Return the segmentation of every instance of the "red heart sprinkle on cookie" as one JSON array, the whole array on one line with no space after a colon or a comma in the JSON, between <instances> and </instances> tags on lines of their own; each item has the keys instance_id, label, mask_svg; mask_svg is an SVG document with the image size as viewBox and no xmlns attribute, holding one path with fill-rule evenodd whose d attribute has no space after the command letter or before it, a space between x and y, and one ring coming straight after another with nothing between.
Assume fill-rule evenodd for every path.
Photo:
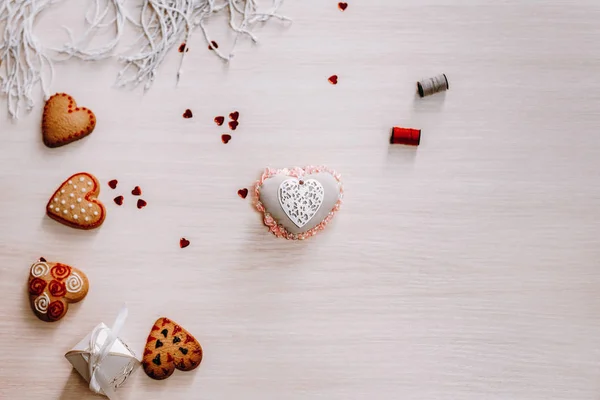
<instances>
[{"instance_id":1,"label":"red heart sprinkle on cookie","mask_svg":"<svg viewBox=\"0 0 600 400\"><path fill-rule=\"evenodd\" d=\"M331 84L336 85L338 82L338 77L337 75L333 75L329 77L328 80Z\"/></svg>"},{"instance_id":2,"label":"red heart sprinkle on cookie","mask_svg":"<svg viewBox=\"0 0 600 400\"><path fill-rule=\"evenodd\" d=\"M146 201L142 199L138 199L137 204L137 208L140 209L141 209L147 205L147 202Z\"/></svg>"},{"instance_id":3,"label":"red heart sprinkle on cookie","mask_svg":"<svg viewBox=\"0 0 600 400\"><path fill-rule=\"evenodd\" d=\"M108 182L109 187L113 188L111 189L116 189L118 183L119 182L115 179L112 180Z\"/></svg>"},{"instance_id":4,"label":"red heart sprinkle on cookie","mask_svg":"<svg viewBox=\"0 0 600 400\"><path fill-rule=\"evenodd\" d=\"M186 109L186 110L183 114L183 118L184 118L188 119L193 117L192 111L190 109Z\"/></svg>"},{"instance_id":5,"label":"red heart sprinkle on cookie","mask_svg":"<svg viewBox=\"0 0 600 400\"><path fill-rule=\"evenodd\" d=\"M234 112L233 112L229 114L229 118L235 121L237 121L239 117L239 113L240 112L236 111Z\"/></svg>"},{"instance_id":6,"label":"red heart sprinkle on cookie","mask_svg":"<svg viewBox=\"0 0 600 400\"><path fill-rule=\"evenodd\" d=\"M184 238L181 238L180 241L180 248L183 248L181 249L188 247L190 245L190 241Z\"/></svg>"},{"instance_id":7,"label":"red heart sprinkle on cookie","mask_svg":"<svg viewBox=\"0 0 600 400\"><path fill-rule=\"evenodd\" d=\"M226 119L222 116L218 116L214 118L214 122L219 126L220 126L224 123L224 119Z\"/></svg>"},{"instance_id":8,"label":"red heart sprinkle on cookie","mask_svg":"<svg viewBox=\"0 0 600 400\"><path fill-rule=\"evenodd\" d=\"M346 10L346 9L348 6L349 5L345 2L339 2L338 4L338 8L342 11Z\"/></svg>"},{"instance_id":9,"label":"red heart sprinkle on cookie","mask_svg":"<svg viewBox=\"0 0 600 400\"><path fill-rule=\"evenodd\" d=\"M219 46L218 46L217 42L213 41L211 41L211 45L208 46L208 48L209 50L218 49Z\"/></svg>"},{"instance_id":10,"label":"red heart sprinkle on cookie","mask_svg":"<svg viewBox=\"0 0 600 400\"><path fill-rule=\"evenodd\" d=\"M179 49L178 49L180 53L187 52L189 51L189 47L188 49L187 46L185 42L183 42L179 47Z\"/></svg>"},{"instance_id":11,"label":"red heart sprinkle on cookie","mask_svg":"<svg viewBox=\"0 0 600 400\"><path fill-rule=\"evenodd\" d=\"M225 144L227 144L231 139L232 138L231 135L227 134L223 134L222 137L222 142Z\"/></svg>"},{"instance_id":12,"label":"red heart sprinkle on cookie","mask_svg":"<svg viewBox=\"0 0 600 400\"><path fill-rule=\"evenodd\" d=\"M244 199L247 197L248 193L248 189L246 188L238 190L238 196Z\"/></svg>"},{"instance_id":13,"label":"red heart sprinkle on cookie","mask_svg":"<svg viewBox=\"0 0 600 400\"><path fill-rule=\"evenodd\" d=\"M141 188L138 186L137 186L131 191L132 195L137 196L141 195L142 193Z\"/></svg>"},{"instance_id":14,"label":"red heart sprinkle on cookie","mask_svg":"<svg viewBox=\"0 0 600 400\"><path fill-rule=\"evenodd\" d=\"M231 130L236 130L238 125L240 124L238 122L234 120L235 121L230 121L228 125Z\"/></svg>"},{"instance_id":15,"label":"red heart sprinkle on cookie","mask_svg":"<svg viewBox=\"0 0 600 400\"><path fill-rule=\"evenodd\" d=\"M123 203L124 197L122 196L118 196L114 198L114 201L117 205L121 206Z\"/></svg>"}]
</instances>

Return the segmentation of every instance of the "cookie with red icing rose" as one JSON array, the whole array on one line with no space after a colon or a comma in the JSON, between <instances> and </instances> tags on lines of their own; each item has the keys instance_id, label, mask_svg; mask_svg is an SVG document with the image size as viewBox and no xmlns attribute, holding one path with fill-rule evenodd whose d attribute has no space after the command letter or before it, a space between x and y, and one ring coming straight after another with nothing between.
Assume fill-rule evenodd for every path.
<instances>
[{"instance_id":1,"label":"cookie with red icing rose","mask_svg":"<svg viewBox=\"0 0 600 400\"><path fill-rule=\"evenodd\" d=\"M65 316L68 310L69 303L75 303L84 299L88 293L89 287L89 282L85 274L80 270L65 264L54 262L49 262L42 258L33 264L30 269L28 285L28 290L31 306L34 313L39 319L48 322L53 322L59 320Z\"/></svg>"}]
</instances>

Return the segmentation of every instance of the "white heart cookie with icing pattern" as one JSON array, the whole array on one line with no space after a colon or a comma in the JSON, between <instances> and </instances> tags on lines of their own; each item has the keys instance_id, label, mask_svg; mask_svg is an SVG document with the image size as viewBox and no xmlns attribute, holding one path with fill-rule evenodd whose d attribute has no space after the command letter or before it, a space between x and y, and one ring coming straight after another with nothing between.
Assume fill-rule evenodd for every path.
<instances>
[{"instance_id":1,"label":"white heart cookie with icing pattern","mask_svg":"<svg viewBox=\"0 0 600 400\"><path fill-rule=\"evenodd\" d=\"M99 227L104 221L106 214L106 210L104 206L97 198L100 191L100 182L91 174L82 172L73 175L66 180L56 191L50 199L46 208L47 215L53 219L65 225L80 229L93 229Z\"/></svg>"},{"instance_id":2,"label":"white heart cookie with icing pattern","mask_svg":"<svg viewBox=\"0 0 600 400\"><path fill-rule=\"evenodd\" d=\"M267 168L255 186L256 208L263 213L263 223L278 237L294 240L301 240L312 236L324 229L329 222L340 208L343 195L343 189L339 174L323 166L314 167L310 166L302 168L282 169L278 170Z\"/></svg>"}]
</instances>

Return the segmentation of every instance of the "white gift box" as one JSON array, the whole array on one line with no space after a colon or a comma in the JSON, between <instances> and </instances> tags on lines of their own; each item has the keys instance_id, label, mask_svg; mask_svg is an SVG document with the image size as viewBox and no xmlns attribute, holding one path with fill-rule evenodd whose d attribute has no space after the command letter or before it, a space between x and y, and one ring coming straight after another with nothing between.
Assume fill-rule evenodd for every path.
<instances>
[{"instance_id":1,"label":"white gift box","mask_svg":"<svg viewBox=\"0 0 600 400\"><path fill-rule=\"evenodd\" d=\"M67 359L86 381L90 382L90 389L97 393L105 395L111 398L117 388L123 385L127 379L139 366L140 362L135 355L121 339L112 337L113 333L105 324L101 323L89 334L69 351L64 355ZM104 344L107 340L114 340L109 350ZM91 361L95 365L90 365Z\"/></svg>"}]
</instances>

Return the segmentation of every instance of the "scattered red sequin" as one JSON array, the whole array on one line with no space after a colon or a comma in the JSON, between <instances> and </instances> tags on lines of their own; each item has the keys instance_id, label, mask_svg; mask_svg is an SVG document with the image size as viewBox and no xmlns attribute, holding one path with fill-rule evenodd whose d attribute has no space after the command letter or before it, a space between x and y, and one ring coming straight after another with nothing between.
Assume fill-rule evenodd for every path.
<instances>
[{"instance_id":1,"label":"scattered red sequin","mask_svg":"<svg viewBox=\"0 0 600 400\"><path fill-rule=\"evenodd\" d=\"M118 196L114 198L114 201L117 205L121 206L123 204L124 198L123 196Z\"/></svg>"},{"instance_id":2,"label":"scattered red sequin","mask_svg":"<svg viewBox=\"0 0 600 400\"><path fill-rule=\"evenodd\" d=\"M238 190L238 196L244 199L247 197L248 193L248 189L246 188Z\"/></svg>"},{"instance_id":3,"label":"scattered red sequin","mask_svg":"<svg viewBox=\"0 0 600 400\"><path fill-rule=\"evenodd\" d=\"M183 53L185 50L185 52L189 52L189 48L187 46L185 42L183 42L179 47L179 49L178 49L180 53Z\"/></svg>"},{"instance_id":4,"label":"scattered red sequin","mask_svg":"<svg viewBox=\"0 0 600 400\"><path fill-rule=\"evenodd\" d=\"M348 6L348 3L344 2L340 2L338 3L338 7L341 11L345 11Z\"/></svg>"},{"instance_id":5,"label":"scattered red sequin","mask_svg":"<svg viewBox=\"0 0 600 400\"><path fill-rule=\"evenodd\" d=\"M135 196L138 196L142 194L141 188L138 186L137 186L132 190L131 194Z\"/></svg>"},{"instance_id":6,"label":"scattered red sequin","mask_svg":"<svg viewBox=\"0 0 600 400\"><path fill-rule=\"evenodd\" d=\"M111 189L116 189L118 183L119 182L115 179L112 180L108 182L109 187L113 188Z\"/></svg>"},{"instance_id":7,"label":"scattered red sequin","mask_svg":"<svg viewBox=\"0 0 600 400\"><path fill-rule=\"evenodd\" d=\"M187 119L194 117L193 116L192 111L189 109L185 109L187 110L183 113L183 117Z\"/></svg>"},{"instance_id":8,"label":"scattered red sequin","mask_svg":"<svg viewBox=\"0 0 600 400\"><path fill-rule=\"evenodd\" d=\"M232 138L231 135L227 134L224 134L220 137L222 138L222 142L225 144L227 144L231 139Z\"/></svg>"},{"instance_id":9,"label":"scattered red sequin","mask_svg":"<svg viewBox=\"0 0 600 400\"><path fill-rule=\"evenodd\" d=\"M237 111L233 112L229 114L229 118L233 120L233 121L237 121L239 118L239 113L240 112Z\"/></svg>"},{"instance_id":10,"label":"scattered red sequin","mask_svg":"<svg viewBox=\"0 0 600 400\"><path fill-rule=\"evenodd\" d=\"M213 41L211 41L211 43L208 47L209 50L218 49L219 46L218 46L217 42Z\"/></svg>"},{"instance_id":11,"label":"scattered red sequin","mask_svg":"<svg viewBox=\"0 0 600 400\"><path fill-rule=\"evenodd\" d=\"M180 248L185 248L189 246L190 245L190 241L185 238L181 238L180 241Z\"/></svg>"},{"instance_id":12,"label":"scattered red sequin","mask_svg":"<svg viewBox=\"0 0 600 400\"><path fill-rule=\"evenodd\" d=\"M238 125L239 125L238 121L237 121L233 120L235 121L230 121L228 124L230 129L232 130L236 130Z\"/></svg>"},{"instance_id":13,"label":"scattered red sequin","mask_svg":"<svg viewBox=\"0 0 600 400\"><path fill-rule=\"evenodd\" d=\"M142 199L138 199L137 204L137 208L140 209L141 209L147 205L147 202L146 201Z\"/></svg>"},{"instance_id":14,"label":"scattered red sequin","mask_svg":"<svg viewBox=\"0 0 600 400\"><path fill-rule=\"evenodd\" d=\"M400 144L417 146L420 144L421 130L417 129L404 128L398 127L393 127L390 139L390 144Z\"/></svg>"},{"instance_id":15,"label":"scattered red sequin","mask_svg":"<svg viewBox=\"0 0 600 400\"><path fill-rule=\"evenodd\" d=\"M337 75L333 75L329 77L328 80L331 84L336 85L337 85L338 81L338 77Z\"/></svg>"},{"instance_id":16,"label":"scattered red sequin","mask_svg":"<svg viewBox=\"0 0 600 400\"><path fill-rule=\"evenodd\" d=\"M224 122L225 118L222 116L218 116L214 118L214 122L219 126L221 126Z\"/></svg>"}]
</instances>

